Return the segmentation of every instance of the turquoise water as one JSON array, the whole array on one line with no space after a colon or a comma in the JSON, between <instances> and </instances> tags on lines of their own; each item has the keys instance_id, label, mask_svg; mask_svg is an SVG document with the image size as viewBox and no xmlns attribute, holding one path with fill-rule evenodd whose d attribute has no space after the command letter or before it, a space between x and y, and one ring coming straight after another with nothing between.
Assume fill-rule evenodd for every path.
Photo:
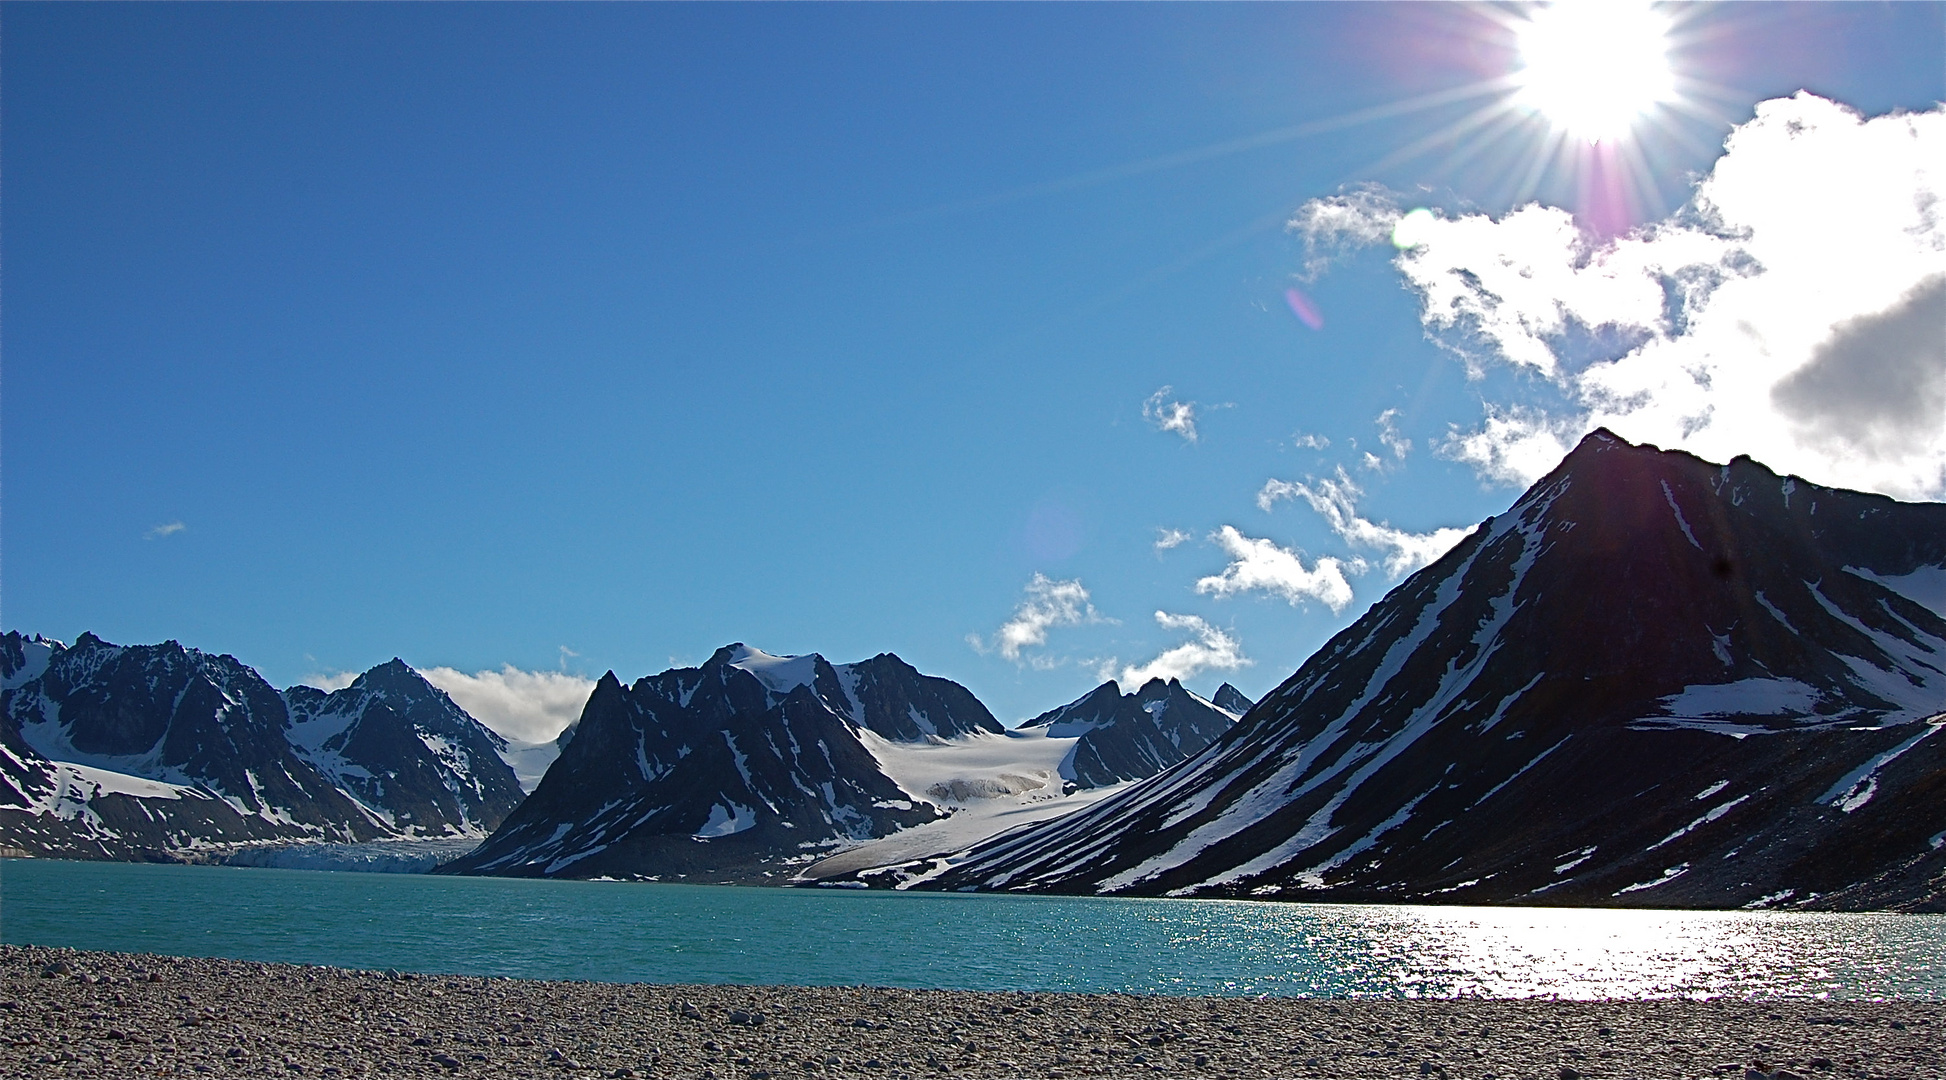
<instances>
[{"instance_id":1,"label":"turquoise water","mask_svg":"<svg viewBox=\"0 0 1946 1080\"><path fill-rule=\"evenodd\" d=\"M459 974L664 983L859 984L984 990L1117 991L1160 994L1636 997L1690 995L1946 998L1946 917L1920 916L1275 904L1243 901L1153 900L871 892L439 877L226 867L0 860L0 942Z\"/></svg>"}]
</instances>

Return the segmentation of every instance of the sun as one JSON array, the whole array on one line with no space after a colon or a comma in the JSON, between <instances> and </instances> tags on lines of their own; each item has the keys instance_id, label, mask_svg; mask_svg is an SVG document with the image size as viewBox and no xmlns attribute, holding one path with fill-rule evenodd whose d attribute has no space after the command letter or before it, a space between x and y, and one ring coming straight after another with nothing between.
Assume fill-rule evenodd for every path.
<instances>
[{"instance_id":1,"label":"sun","mask_svg":"<svg viewBox=\"0 0 1946 1080\"><path fill-rule=\"evenodd\" d=\"M1522 67L1514 74L1517 103L1536 113L1567 134L1590 144L1623 139L1657 106L1674 100L1677 82L1668 57L1670 20L1654 6L1628 0L1568 0L1539 8L1514 28Z\"/></svg>"}]
</instances>

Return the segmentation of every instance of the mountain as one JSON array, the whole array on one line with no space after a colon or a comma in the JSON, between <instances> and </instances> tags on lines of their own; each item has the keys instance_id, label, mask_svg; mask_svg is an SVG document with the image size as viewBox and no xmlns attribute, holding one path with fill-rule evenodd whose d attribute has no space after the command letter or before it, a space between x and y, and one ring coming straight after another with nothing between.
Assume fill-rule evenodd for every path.
<instances>
[{"instance_id":1,"label":"mountain","mask_svg":"<svg viewBox=\"0 0 1946 1080\"><path fill-rule=\"evenodd\" d=\"M1184 689L1178 681L1155 678L1131 694L1122 694L1117 683L1110 680L1076 701L1021 724L1023 730L1043 729L1053 738L1073 737L1076 741L1059 770L1072 788L1093 788L1152 776L1205 748L1240 717Z\"/></svg>"},{"instance_id":2,"label":"mountain","mask_svg":"<svg viewBox=\"0 0 1946 1080\"><path fill-rule=\"evenodd\" d=\"M85 632L72 646L11 632L0 641L0 843L37 854L112 859L202 858L249 844L325 841L351 843L403 836L481 835L513 805L505 794L513 775L490 749L490 735L402 664L383 665L336 695L301 687L282 695L240 660L168 643L119 647ZM287 698L302 705L295 724Z\"/></svg>"},{"instance_id":3,"label":"mountain","mask_svg":"<svg viewBox=\"0 0 1946 1080\"><path fill-rule=\"evenodd\" d=\"M476 721L399 658L365 671L347 687L330 694L310 686L294 686L283 693L290 720L287 736L292 745L333 784L379 816L392 831L407 836L487 836L523 800L522 788L507 760L508 742Z\"/></svg>"},{"instance_id":4,"label":"mountain","mask_svg":"<svg viewBox=\"0 0 1946 1080\"><path fill-rule=\"evenodd\" d=\"M774 656L738 643L718 650L700 667L669 670L624 687L611 671L599 680L560 757L527 800L479 850L447 867L450 872L534 876L664 876L716 881L774 881L833 846L877 837L940 817L938 808L903 791L884 771L866 742L945 740L978 732L999 733L1002 727L969 692L947 680L922 675L890 653L856 664L832 665L820 655Z\"/></svg>"},{"instance_id":5,"label":"mountain","mask_svg":"<svg viewBox=\"0 0 1946 1080\"><path fill-rule=\"evenodd\" d=\"M1669 906L1941 909L1946 892L1946 629L1946 505L1905 503L1780 476L1746 457L1721 466L1599 433L1592 434L1510 508L1395 588L1200 754L1086 809L978 844L917 884L929 888L1355 901Z\"/></svg>"}]
</instances>

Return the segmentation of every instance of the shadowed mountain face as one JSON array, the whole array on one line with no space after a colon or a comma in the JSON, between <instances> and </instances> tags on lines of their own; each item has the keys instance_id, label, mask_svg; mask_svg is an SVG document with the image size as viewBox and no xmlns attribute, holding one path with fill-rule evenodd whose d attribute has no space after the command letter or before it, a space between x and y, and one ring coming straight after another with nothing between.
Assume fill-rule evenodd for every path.
<instances>
[{"instance_id":1,"label":"shadowed mountain face","mask_svg":"<svg viewBox=\"0 0 1946 1080\"><path fill-rule=\"evenodd\" d=\"M0 639L0 840L35 853L79 858L166 859L228 845L281 841L362 841L408 835L481 835L520 798L511 772L493 751L492 736L399 661L377 668L337 695L302 686L282 695L230 655L212 655L171 642L148 646L116 646L86 633L71 646L10 632Z\"/></svg>"},{"instance_id":2,"label":"shadowed mountain face","mask_svg":"<svg viewBox=\"0 0 1946 1080\"><path fill-rule=\"evenodd\" d=\"M739 644L720 649L700 668L674 669L624 687L610 672L599 682L560 757L530 797L479 850L449 867L452 872L532 876L680 877L700 881L774 882L838 844L868 840L940 817L939 810L899 789L860 736L910 741L1002 732L1002 727L968 691L949 681L922 675L890 653L857 664L831 665L820 656L778 657Z\"/></svg>"},{"instance_id":3,"label":"shadowed mountain face","mask_svg":"<svg viewBox=\"0 0 1946 1080\"><path fill-rule=\"evenodd\" d=\"M1231 727L1241 712L1229 712L1184 689L1178 680L1152 679L1133 694L1123 695L1115 681L1108 681L1080 699L1021 724L1021 730L1044 729L1051 738L1075 737L1077 741L1060 766L1061 774L1072 788L1094 788L1151 776L1201 750Z\"/></svg>"},{"instance_id":4,"label":"shadowed mountain face","mask_svg":"<svg viewBox=\"0 0 1946 1080\"><path fill-rule=\"evenodd\" d=\"M1239 719L1255 704L1234 686L1225 682L1217 690L1210 700L1212 704Z\"/></svg>"},{"instance_id":5,"label":"shadowed mountain face","mask_svg":"<svg viewBox=\"0 0 1946 1080\"><path fill-rule=\"evenodd\" d=\"M465 835L485 837L524 798L516 776L501 756L508 743L476 721L397 657L362 674L348 687L328 694L310 686L293 687L283 693L290 714L289 738L309 762L401 834L419 836Z\"/></svg>"},{"instance_id":6,"label":"shadowed mountain face","mask_svg":"<svg viewBox=\"0 0 1946 1080\"><path fill-rule=\"evenodd\" d=\"M1212 746L1153 780L1065 818L1009 834L976 848L926 887L1351 900L1696 906L1939 907L1946 866L1946 617L1928 605L1946 580L1946 505L1907 504L1782 477L1743 457L1724 467L1595 433L1512 507L1401 585L1327 645Z\"/></svg>"}]
</instances>

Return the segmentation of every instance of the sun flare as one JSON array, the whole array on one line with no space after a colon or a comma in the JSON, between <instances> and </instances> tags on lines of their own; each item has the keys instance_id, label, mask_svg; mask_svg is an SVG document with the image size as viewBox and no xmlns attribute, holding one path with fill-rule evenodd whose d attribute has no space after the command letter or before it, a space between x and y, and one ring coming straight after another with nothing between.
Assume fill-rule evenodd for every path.
<instances>
[{"instance_id":1,"label":"sun flare","mask_svg":"<svg viewBox=\"0 0 1946 1080\"><path fill-rule=\"evenodd\" d=\"M1675 98L1675 78L1668 58L1670 19L1649 4L1624 0L1572 0L1540 8L1515 28L1522 67L1515 75L1520 89L1517 100L1575 138L1591 143L1623 139L1652 108Z\"/></svg>"}]
</instances>

